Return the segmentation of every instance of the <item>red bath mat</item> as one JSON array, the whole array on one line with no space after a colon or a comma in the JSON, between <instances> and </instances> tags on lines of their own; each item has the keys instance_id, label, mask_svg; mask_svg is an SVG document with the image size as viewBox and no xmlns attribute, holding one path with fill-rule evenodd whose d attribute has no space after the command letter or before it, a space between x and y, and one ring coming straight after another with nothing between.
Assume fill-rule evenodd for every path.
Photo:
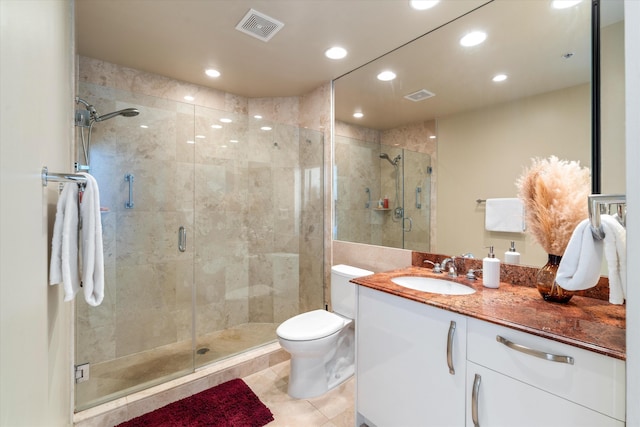
<instances>
[{"instance_id":1,"label":"red bath mat","mask_svg":"<svg viewBox=\"0 0 640 427\"><path fill-rule=\"evenodd\" d=\"M118 425L117 427L205 427L261 427L274 420L272 413L258 398L242 379L235 379L175 402L151 412Z\"/></svg>"}]
</instances>

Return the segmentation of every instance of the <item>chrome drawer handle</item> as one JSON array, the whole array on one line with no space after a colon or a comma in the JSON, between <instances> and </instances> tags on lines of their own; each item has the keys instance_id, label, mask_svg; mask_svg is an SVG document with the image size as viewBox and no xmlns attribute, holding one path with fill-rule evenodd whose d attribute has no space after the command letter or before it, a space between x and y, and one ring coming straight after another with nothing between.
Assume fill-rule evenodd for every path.
<instances>
[{"instance_id":1,"label":"chrome drawer handle","mask_svg":"<svg viewBox=\"0 0 640 427\"><path fill-rule=\"evenodd\" d=\"M475 374L475 376L472 391L472 420L474 427L480 427L478 413L478 400L481 382L481 377L479 374Z\"/></svg>"},{"instance_id":2,"label":"chrome drawer handle","mask_svg":"<svg viewBox=\"0 0 640 427\"><path fill-rule=\"evenodd\" d=\"M514 350L536 357L559 363L565 363L573 365L574 363L574 358L570 356L556 355L544 352L537 350L518 344L512 342L498 335L497 334L496 340L501 343Z\"/></svg>"},{"instance_id":3,"label":"chrome drawer handle","mask_svg":"<svg viewBox=\"0 0 640 427\"><path fill-rule=\"evenodd\" d=\"M447 345L447 362L450 374L455 376L455 371L453 361L453 342L456 326L456 322L451 320L448 334Z\"/></svg>"}]
</instances>

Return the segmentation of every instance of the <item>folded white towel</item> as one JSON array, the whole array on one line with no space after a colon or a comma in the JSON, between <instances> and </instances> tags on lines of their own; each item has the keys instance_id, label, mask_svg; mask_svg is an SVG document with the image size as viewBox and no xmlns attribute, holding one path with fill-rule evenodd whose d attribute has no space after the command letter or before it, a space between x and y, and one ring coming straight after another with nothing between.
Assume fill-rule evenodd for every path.
<instances>
[{"instance_id":1,"label":"folded white towel","mask_svg":"<svg viewBox=\"0 0 640 427\"><path fill-rule=\"evenodd\" d=\"M556 277L556 282L564 289L571 291L582 290L590 288L596 285L600 277L603 251L603 242L594 238L592 234L589 220L585 219L579 223L573 232L559 266Z\"/></svg>"},{"instance_id":2,"label":"folded white towel","mask_svg":"<svg viewBox=\"0 0 640 427\"><path fill-rule=\"evenodd\" d=\"M524 209L524 203L518 198L495 198L486 200L485 223L485 229L488 231L511 232L522 232L525 230Z\"/></svg>"},{"instance_id":3,"label":"folded white towel","mask_svg":"<svg viewBox=\"0 0 640 427\"><path fill-rule=\"evenodd\" d=\"M74 183L67 183L64 188L58 200L52 242L49 281L51 285L62 283L64 291L64 301L69 301L73 299L80 288L80 282L78 264L78 185Z\"/></svg>"},{"instance_id":4,"label":"folded white towel","mask_svg":"<svg viewBox=\"0 0 640 427\"><path fill-rule=\"evenodd\" d=\"M80 207L80 212L82 224L81 234L82 238L82 285L86 302L93 306L98 306L102 302L104 295L104 265L102 231L100 211L100 202L98 185L94 177L86 173L82 173L86 178L86 184Z\"/></svg>"},{"instance_id":5,"label":"folded white towel","mask_svg":"<svg viewBox=\"0 0 640 427\"><path fill-rule=\"evenodd\" d=\"M623 304L626 297L626 230L615 218L609 215L601 215L601 223L605 234L604 241L604 252L608 268L609 294L609 301L613 304Z\"/></svg>"}]
</instances>

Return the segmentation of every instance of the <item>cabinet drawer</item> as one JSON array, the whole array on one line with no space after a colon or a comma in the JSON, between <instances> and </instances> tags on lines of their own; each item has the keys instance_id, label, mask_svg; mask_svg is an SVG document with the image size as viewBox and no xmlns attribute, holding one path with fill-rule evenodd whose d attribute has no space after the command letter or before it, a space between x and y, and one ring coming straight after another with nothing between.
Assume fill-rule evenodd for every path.
<instances>
[{"instance_id":1,"label":"cabinet drawer","mask_svg":"<svg viewBox=\"0 0 640 427\"><path fill-rule=\"evenodd\" d=\"M625 362L620 360L529 334L475 319L468 319L467 359L478 364L571 401L620 420L625 421Z\"/></svg>"}]
</instances>

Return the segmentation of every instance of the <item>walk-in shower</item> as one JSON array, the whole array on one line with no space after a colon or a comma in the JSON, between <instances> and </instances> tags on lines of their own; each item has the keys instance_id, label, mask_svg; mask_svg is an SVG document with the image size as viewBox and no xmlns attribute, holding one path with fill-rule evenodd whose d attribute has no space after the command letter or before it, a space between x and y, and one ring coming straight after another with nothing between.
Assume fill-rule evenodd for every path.
<instances>
[{"instance_id":1,"label":"walk-in shower","mask_svg":"<svg viewBox=\"0 0 640 427\"><path fill-rule=\"evenodd\" d=\"M225 111L95 84L82 81L78 84L81 98L91 101L97 111L116 111L91 117L89 106L83 104L94 126L91 138L91 170L100 188L105 256L105 301L97 308L76 300L75 365L90 364L89 380L75 384L76 410L82 410L169 380L193 373L196 369L277 340L275 329L283 321L297 314L323 307L323 208L324 204L323 173L323 132L255 118L247 112L262 107L263 98L254 106L246 99L246 108L238 112ZM135 174L135 207L126 208L130 186L123 176ZM140 112L138 118L105 122L106 118L136 114L126 106ZM84 157L79 136L76 156ZM180 238L183 229L187 239Z\"/></svg>"},{"instance_id":2,"label":"walk-in shower","mask_svg":"<svg viewBox=\"0 0 640 427\"><path fill-rule=\"evenodd\" d=\"M91 138L93 125L97 122L105 121L118 116L129 117L137 116L140 111L136 108L127 108L102 115L99 115L95 107L91 104L80 97L76 97L76 104L81 104L85 106L85 109L76 110L75 115L75 125L80 127L81 142L85 164L83 165L76 161L76 170L90 171L90 160ZM89 128L87 138L85 141L84 128Z\"/></svg>"},{"instance_id":3,"label":"walk-in shower","mask_svg":"<svg viewBox=\"0 0 640 427\"><path fill-rule=\"evenodd\" d=\"M425 153L376 142L359 140L351 137L336 135L335 144L336 183L334 188L335 206L335 226L333 233L335 239L345 241L429 252L430 244L432 198L431 156ZM383 198L389 196L389 209L379 209L375 201Z\"/></svg>"}]
</instances>

